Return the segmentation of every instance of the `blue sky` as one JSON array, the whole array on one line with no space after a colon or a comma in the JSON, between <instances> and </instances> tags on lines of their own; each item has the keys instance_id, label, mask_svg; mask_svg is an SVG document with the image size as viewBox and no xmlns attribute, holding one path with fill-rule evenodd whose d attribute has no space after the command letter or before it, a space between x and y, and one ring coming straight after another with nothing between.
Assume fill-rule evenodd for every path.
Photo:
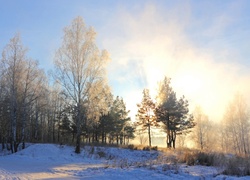
<instances>
[{"instance_id":1,"label":"blue sky","mask_svg":"<svg viewBox=\"0 0 250 180\"><path fill-rule=\"evenodd\" d=\"M17 32L21 33L23 43L29 50L29 56L39 61L41 68L48 70L53 68L53 59L56 49L59 48L64 27L69 25L73 18L81 15L88 26L93 26L97 33L96 41L99 48L108 50L112 60L108 67L109 81L115 95L123 96L133 116L136 111L136 103L140 103L142 88L149 88L155 97L157 84L166 75L172 78L172 85L178 96L185 95L190 102L191 109L197 105L201 105L206 113L213 119L219 120L222 116L226 105L236 92L241 92L249 101L250 83L250 1L246 0L232 1L197 1L167 1L163 0L147 1L92 0L87 1L81 0L42 0L38 1L26 0L10 0L6 1L0 0L0 51Z\"/></svg>"}]
</instances>

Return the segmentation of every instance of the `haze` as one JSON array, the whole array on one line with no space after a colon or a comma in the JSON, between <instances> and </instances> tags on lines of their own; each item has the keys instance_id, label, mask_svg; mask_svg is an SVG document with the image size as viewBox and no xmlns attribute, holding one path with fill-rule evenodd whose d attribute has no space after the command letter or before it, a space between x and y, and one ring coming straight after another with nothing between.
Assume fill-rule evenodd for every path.
<instances>
[{"instance_id":1,"label":"haze","mask_svg":"<svg viewBox=\"0 0 250 180\"><path fill-rule=\"evenodd\" d=\"M53 59L55 51L60 43L64 27L76 16L82 16L88 25L93 26L97 33L97 45L108 50L112 60L109 64L108 70L109 82L115 95L123 96L133 120L137 110L136 103L140 103L143 88L149 88L153 97L156 96L157 82L163 79L165 75L172 78L172 85L178 96L184 95L189 100L192 111L196 105L200 105L209 118L216 121L221 120L227 104L235 93L240 92L249 102L250 63L249 59L250 37L249 10L249 1L166 1L138 1L134 2L116 1L101 2L97 1L37 1L9 1L1 2L0 13L0 50L4 47L16 32L20 32L25 46L29 47L29 55L37 59L45 70L53 69Z\"/></svg>"}]
</instances>

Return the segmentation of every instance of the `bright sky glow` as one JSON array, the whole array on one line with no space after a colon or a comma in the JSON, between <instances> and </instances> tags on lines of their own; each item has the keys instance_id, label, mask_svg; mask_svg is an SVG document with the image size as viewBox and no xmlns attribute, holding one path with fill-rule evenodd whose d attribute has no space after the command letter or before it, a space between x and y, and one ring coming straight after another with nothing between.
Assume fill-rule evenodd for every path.
<instances>
[{"instance_id":1,"label":"bright sky glow","mask_svg":"<svg viewBox=\"0 0 250 180\"><path fill-rule=\"evenodd\" d=\"M24 45L29 48L29 56L39 61L42 68L48 70L53 68L53 59L55 51L60 45L63 29L77 16L82 16L88 26L93 26L98 35L96 41L100 49L108 49L112 60L108 67L109 81L115 95L123 96L133 117L137 110L136 104L141 101L143 88L150 88L153 98L156 94L157 82L163 79L165 75L172 78L172 85L178 96L184 95L190 101L191 109L196 105L201 105L205 112L209 115L210 119L220 120L224 112L225 106L236 92L240 92L250 101L250 14L250 1L246 0L232 1L167 1L163 0L147 1L123 1L109 0L105 1L91 0L87 1L55 0L51 1L47 0L39 1L25 0L21 1L15 0L4 1L0 0L0 51L17 32L21 33Z\"/></svg>"}]
</instances>

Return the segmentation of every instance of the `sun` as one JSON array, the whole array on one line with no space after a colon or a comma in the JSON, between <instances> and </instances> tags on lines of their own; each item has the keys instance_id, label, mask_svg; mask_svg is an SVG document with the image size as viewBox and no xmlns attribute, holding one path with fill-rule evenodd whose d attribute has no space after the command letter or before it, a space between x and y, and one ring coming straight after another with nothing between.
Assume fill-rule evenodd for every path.
<instances>
[{"instance_id":1,"label":"sun","mask_svg":"<svg viewBox=\"0 0 250 180\"><path fill-rule=\"evenodd\" d=\"M181 75L177 77L176 77L172 83L175 86L176 90L180 91L186 95L192 95L197 93L201 91L203 86L203 81L201 77L195 73L188 73L186 74Z\"/></svg>"}]
</instances>

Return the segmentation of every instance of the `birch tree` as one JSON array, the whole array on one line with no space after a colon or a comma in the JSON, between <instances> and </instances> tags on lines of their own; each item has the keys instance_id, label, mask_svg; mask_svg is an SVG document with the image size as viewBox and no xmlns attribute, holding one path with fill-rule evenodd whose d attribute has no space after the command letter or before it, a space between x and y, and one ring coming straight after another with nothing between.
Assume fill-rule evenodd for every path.
<instances>
[{"instance_id":1,"label":"birch tree","mask_svg":"<svg viewBox=\"0 0 250 180\"><path fill-rule=\"evenodd\" d=\"M208 143L209 139L208 138L208 134L211 129L209 126L210 126L210 123L208 119L208 116L204 114L200 106L196 106L193 114L194 116L194 120L196 124L196 125L193 132L193 139L194 139L197 146L198 147L202 150L205 148L208 148Z\"/></svg>"},{"instance_id":2,"label":"birch tree","mask_svg":"<svg viewBox=\"0 0 250 180\"><path fill-rule=\"evenodd\" d=\"M27 123L27 119L30 113L32 107L35 101L40 95L44 86L45 81L46 83L46 77L43 71L44 70L39 69L38 66L38 62L31 59L27 59L23 64L24 71L23 72L19 78L20 79L22 80L20 90L20 97L21 101L20 103L22 124L21 131L21 135L22 149L26 148L25 147L25 132Z\"/></svg>"},{"instance_id":3,"label":"birch tree","mask_svg":"<svg viewBox=\"0 0 250 180\"><path fill-rule=\"evenodd\" d=\"M1 62L2 68L1 73L2 71L2 81L9 82L5 84L8 94L9 99L11 132L11 146L12 152L16 152L18 146L22 141L22 148L25 148L25 133L27 122L27 120L31 113L32 106L35 100L39 95L44 83L46 78L42 70L38 68L38 62L32 59L27 57L27 49L23 45L19 34L16 34L10 41L4 49L2 54L2 58Z\"/></svg>"},{"instance_id":4,"label":"birch tree","mask_svg":"<svg viewBox=\"0 0 250 180\"><path fill-rule=\"evenodd\" d=\"M10 40L9 44L7 44L3 51L1 64L3 69L2 74L5 78L8 83L8 94L10 102L10 109L11 131L11 148L12 152L16 152L19 143L17 141L17 122L18 100L18 95L19 89L21 85L21 81L20 77L21 77L24 71L24 68L23 68L26 56L27 48L26 50L22 44L19 34L18 36L17 34L14 38L10 39Z\"/></svg>"},{"instance_id":5,"label":"birch tree","mask_svg":"<svg viewBox=\"0 0 250 180\"><path fill-rule=\"evenodd\" d=\"M54 75L56 79L62 86L64 91L70 98L72 104L76 106L77 113L76 122L77 131L76 140L76 145L75 152L80 154L80 148L82 128L84 116L86 116L83 111L84 107L84 102L89 95L89 91L93 84L97 81L104 79L105 69L104 67L108 59L109 59L107 51L103 50L102 52L99 51L95 43L95 39L96 33L92 27L87 27L81 17L76 17L69 26L64 29L64 33L63 40L61 47L57 50L54 63L55 63L55 71Z\"/></svg>"},{"instance_id":6,"label":"birch tree","mask_svg":"<svg viewBox=\"0 0 250 180\"><path fill-rule=\"evenodd\" d=\"M236 94L234 97L233 101L229 104L225 112L224 118L222 122L223 131L221 131L223 139L222 138L223 145L222 143L223 149L224 151L228 152L232 152L240 154L246 154L250 153L250 132L249 134L250 129L249 110L246 102L241 94Z\"/></svg>"}]
</instances>

